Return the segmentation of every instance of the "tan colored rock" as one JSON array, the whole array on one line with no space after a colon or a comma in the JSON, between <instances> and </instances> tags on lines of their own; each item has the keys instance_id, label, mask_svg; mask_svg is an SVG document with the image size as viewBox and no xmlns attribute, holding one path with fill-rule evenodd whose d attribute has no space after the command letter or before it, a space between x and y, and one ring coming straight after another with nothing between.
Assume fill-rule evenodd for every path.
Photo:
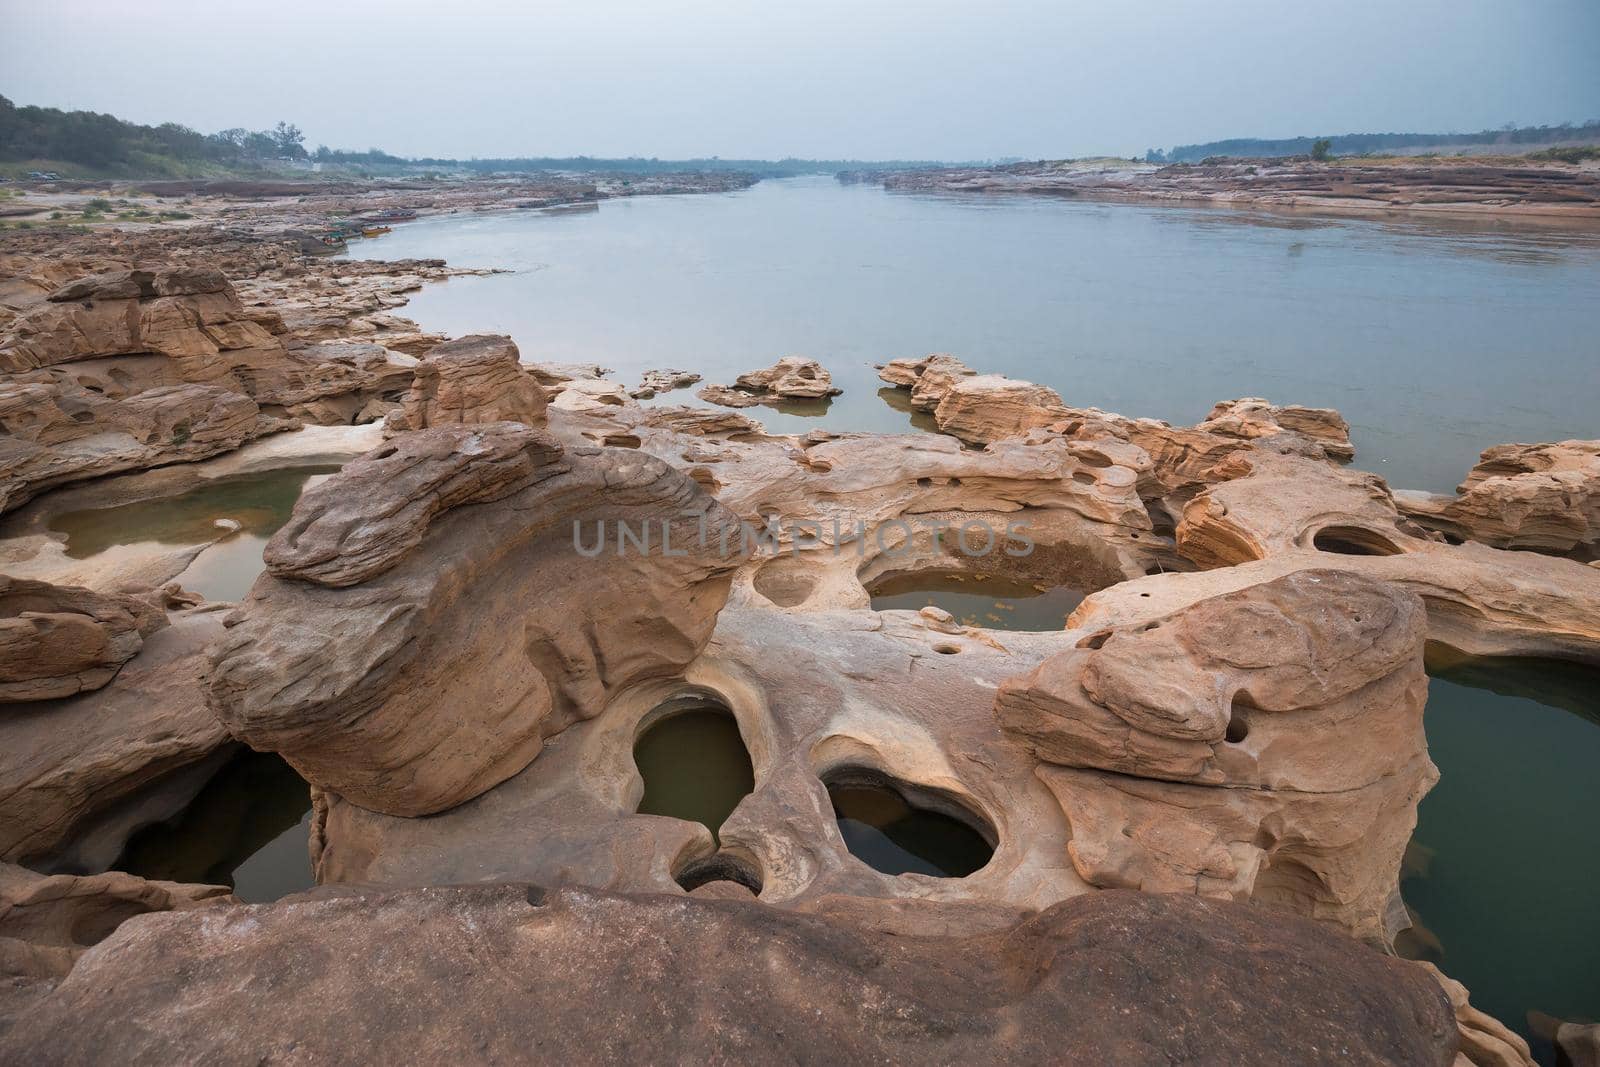
<instances>
[{"instance_id":1,"label":"tan colored rock","mask_svg":"<svg viewBox=\"0 0 1600 1067\"><path fill-rule=\"evenodd\" d=\"M62 698L103 687L142 648L145 638L167 624L164 613L150 603L131 596L99 594L86 589L0 575L0 704Z\"/></svg>"},{"instance_id":2,"label":"tan colored rock","mask_svg":"<svg viewBox=\"0 0 1600 1067\"><path fill-rule=\"evenodd\" d=\"M517 424L494 424L473 429L447 427L401 436L306 494L268 551L268 570L227 623L230 631L214 652L209 681L214 708L233 734L260 750L280 751L310 782L372 809L410 816L440 811L476 795L522 769L538 754L545 737L597 712L617 687L682 668L708 639L738 555L720 555L718 533L734 519L691 480L650 456L624 449L561 449L550 437ZM673 545L672 555L619 550L614 525L620 522L661 542L665 529ZM593 543L600 522L610 528L610 548L590 558L577 549ZM698 513L703 513L710 543L700 548Z\"/></svg>"},{"instance_id":3,"label":"tan colored rock","mask_svg":"<svg viewBox=\"0 0 1600 1067\"><path fill-rule=\"evenodd\" d=\"M556 397L551 405L562 411L607 414L613 409L633 406L634 402L621 382L604 379L578 379L568 383Z\"/></svg>"},{"instance_id":4,"label":"tan colored rock","mask_svg":"<svg viewBox=\"0 0 1600 1067\"><path fill-rule=\"evenodd\" d=\"M385 424L390 433L455 424L473 425L514 421L533 426L543 425L547 401L543 389L520 362L519 350L509 337L501 335L472 335L433 348L416 366L413 384L402 400L400 413L390 416Z\"/></svg>"},{"instance_id":5,"label":"tan colored rock","mask_svg":"<svg viewBox=\"0 0 1600 1067\"><path fill-rule=\"evenodd\" d=\"M725 406L738 408L796 400L819 400L840 394L842 390L835 387L828 371L815 361L797 356L786 356L770 367L740 375L732 386L709 385L698 391L700 399Z\"/></svg>"},{"instance_id":6,"label":"tan colored rock","mask_svg":"<svg viewBox=\"0 0 1600 1067\"><path fill-rule=\"evenodd\" d=\"M1047 763L1038 773L1057 796L1074 829L1068 852L1080 875L1095 885L1266 900L1339 925L1354 935L1387 944L1386 916L1419 800L1436 779L1421 726L1427 684L1421 659L1427 620L1418 598L1382 583L1329 571L1307 571L1196 604L1162 621L1131 630L1115 628L1001 686L995 702L1000 723Z\"/></svg>"},{"instance_id":7,"label":"tan colored rock","mask_svg":"<svg viewBox=\"0 0 1600 1067\"><path fill-rule=\"evenodd\" d=\"M1418 521L1460 539L1468 539L1505 549L1526 549L1559 554L1578 552L1600 553L1600 441L1569 441L1551 444L1498 446L1486 450L1453 497L1400 496L1401 508Z\"/></svg>"},{"instance_id":8,"label":"tan colored rock","mask_svg":"<svg viewBox=\"0 0 1600 1067\"><path fill-rule=\"evenodd\" d=\"M1466 986L1444 974L1432 963L1422 961L1415 964L1430 973L1447 995L1456 1020L1459 1036L1459 1057L1464 1059L1473 1067L1535 1067L1530 1048L1524 1039L1494 1018L1471 1006Z\"/></svg>"},{"instance_id":9,"label":"tan colored rock","mask_svg":"<svg viewBox=\"0 0 1600 1067\"><path fill-rule=\"evenodd\" d=\"M936 353L917 359L894 359L880 369L879 378L890 384L910 391L912 408L921 411L934 411L956 379L976 375L974 371L954 356L942 353Z\"/></svg>"},{"instance_id":10,"label":"tan colored rock","mask_svg":"<svg viewBox=\"0 0 1600 1067\"><path fill-rule=\"evenodd\" d=\"M213 386L177 385L156 387L113 401L76 387L51 382L0 382L0 510L13 508L49 488L102 475L200 459L238 448L245 442L292 427L296 424L265 415L248 396Z\"/></svg>"},{"instance_id":11,"label":"tan colored rock","mask_svg":"<svg viewBox=\"0 0 1600 1067\"><path fill-rule=\"evenodd\" d=\"M677 433L693 436L710 437L742 435L760 435L764 432L761 424L746 416L730 411L719 411L700 408L658 406L642 409L645 424L671 430Z\"/></svg>"},{"instance_id":12,"label":"tan colored rock","mask_svg":"<svg viewBox=\"0 0 1600 1067\"><path fill-rule=\"evenodd\" d=\"M1251 584L1306 568L1332 568L1399 583L1420 595L1428 607L1430 638L1472 655L1532 655L1600 663L1600 569L1537 553L1503 551L1472 543L1455 546L1429 537L1401 516L1382 479L1310 459L1261 453L1239 458L1240 476L1212 487L1192 500L1177 531L1178 551L1203 566L1243 572L1205 585L1208 590ZM1185 579L1150 591L1154 597L1188 597L1196 584Z\"/></svg>"},{"instance_id":13,"label":"tan colored rock","mask_svg":"<svg viewBox=\"0 0 1600 1067\"><path fill-rule=\"evenodd\" d=\"M446 425L429 432L408 433L341 468L339 477L305 491L289 522L276 532L262 553L269 574L335 588L360 584L388 570L421 542L434 518L454 508L496 501L534 482L561 458L561 448L553 441L510 422L470 428Z\"/></svg>"},{"instance_id":14,"label":"tan colored rock","mask_svg":"<svg viewBox=\"0 0 1600 1067\"><path fill-rule=\"evenodd\" d=\"M971 444L983 444L1009 437L1021 436L1030 430L1059 422L1070 414L1056 391L1031 383L990 374L958 377L951 381L933 411L939 430ZM917 403L917 393L913 391L913 403Z\"/></svg>"},{"instance_id":15,"label":"tan colored rock","mask_svg":"<svg viewBox=\"0 0 1600 1067\"><path fill-rule=\"evenodd\" d=\"M200 680L206 645L222 634L219 620L210 614L181 617L146 637L142 649L101 689L64 699L7 705L0 713L0 858L46 871L103 871L118 857L128 836L142 826L171 817L191 799L227 755L228 735L207 708Z\"/></svg>"},{"instance_id":16,"label":"tan colored rock","mask_svg":"<svg viewBox=\"0 0 1600 1067\"><path fill-rule=\"evenodd\" d=\"M659 393L672 391L692 385L702 380L701 375L694 372L672 369L647 370L641 377L640 386L628 392L630 396L637 399L653 398Z\"/></svg>"},{"instance_id":17,"label":"tan colored rock","mask_svg":"<svg viewBox=\"0 0 1600 1067\"><path fill-rule=\"evenodd\" d=\"M1271 437L1287 432L1299 434L1316 442L1330 458L1347 462L1355 456L1355 450L1349 439L1349 425L1334 409L1274 405L1265 399L1251 397L1218 403L1196 429L1225 436L1249 440Z\"/></svg>"},{"instance_id":18,"label":"tan colored rock","mask_svg":"<svg viewBox=\"0 0 1600 1067\"><path fill-rule=\"evenodd\" d=\"M1317 461L1253 449L1230 454L1218 462L1211 473L1215 484L1189 501L1176 532L1179 552L1202 567L1227 566L1303 546L1311 547L1319 536L1325 544L1379 554L1397 552L1398 538L1419 536L1423 531L1408 525L1404 530L1393 495L1381 477L1363 472L1341 469Z\"/></svg>"},{"instance_id":19,"label":"tan colored rock","mask_svg":"<svg viewBox=\"0 0 1600 1067\"><path fill-rule=\"evenodd\" d=\"M1294 1064L1397 1064L1448 1067L1456 1037L1447 1002L1426 973L1294 918L1212 901L1105 892L1030 916L998 915L980 908L928 910L924 927L882 905L797 916L750 900L610 894L500 883L153 915L125 924L0 1039L0 1059L19 1063L330 1062L358 1056L376 1061L515 1062L530 1056L558 1063L610 1063L638 1057L672 1063L819 1061L842 1063L991 1062Z\"/></svg>"}]
</instances>

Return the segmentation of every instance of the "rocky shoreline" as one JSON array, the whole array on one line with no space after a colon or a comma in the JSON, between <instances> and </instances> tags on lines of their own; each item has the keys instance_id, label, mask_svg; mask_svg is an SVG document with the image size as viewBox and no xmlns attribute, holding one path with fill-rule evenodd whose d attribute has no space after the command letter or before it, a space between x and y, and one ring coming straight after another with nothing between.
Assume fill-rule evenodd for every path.
<instances>
[{"instance_id":1,"label":"rocky shoreline","mask_svg":"<svg viewBox=\"0 0 1600 1067\"><path fill-rule=\"evenodd\" d=\"M1600 222L1600 169L1590 165L1486 159L1350 158L1318 163L1307 159L1249 160L1231 159L1161 166L1120 161L1043 161L996 166L892 172L843 172L838 179L848 183L879 183L892 191L979 194L1025 194L1088 199L1210 204L1240 207L1344 213L1395 212L1556 220L1563 223Z\"/></svg>"},{"instance_id":2,"label":"rocky shoreline","mask_svg":"<svg viewBox=\"0 0 1600 1067\"><path fill-rule=\"evenodd\" d=\"M248 209L220 196L195 225L0 237L0 1059L34 1062L337 1059L357 1041L404 1058L522 1058L531 1047L583 1063L626 1056L862 1062L917 1056L1135 1062L1528 1064L1529 1048L1442 974L1393 955L1409 919L1398 883L1418 804L1437 778L1422 727L1428 643L1476 656L1547 656L1600 666L1600 441L1490 448L1453 498L1400 493L1361 470L1339 413L1252 398L1224 401L1194 427L1074 407L1048 387L984 373L945 353L886 362L879 373L938 433L771 435L740 409L836 393L825 367L793 358L700 392L720 409L642 405L600 368L527 364L509 337L436 337L395 313L418 286L466 271L432 260L373 263L307 255L297 234L329 204L255 188ZM313 789L308 848L319 886L272 904L244 905L221 887L148 880L113 869L133 832L182 811L240 745L281 754ZM47 520L64 508L138 500L315 458L343 469L300 497L242 603L207 603L177 580L203 546L135 545L112 560L70 559ZM690 704L730 715L752 765L752 786L720 825L642 813L636 740ZM991 855L964 877L885 873L859 858L835 814L834 790L866 786L963 826ZM1059 629L1023 632L970 625L939 609L873 611L871 588L887 577L946 571L1073 587L1086 597ZM317 195L430 211L503 209L546 191L373 189ZM632 394L691 386L693 371L662 371ZM1568 1023L1575 1049L1596 1031Z\"/></svg>"}]
</instances>

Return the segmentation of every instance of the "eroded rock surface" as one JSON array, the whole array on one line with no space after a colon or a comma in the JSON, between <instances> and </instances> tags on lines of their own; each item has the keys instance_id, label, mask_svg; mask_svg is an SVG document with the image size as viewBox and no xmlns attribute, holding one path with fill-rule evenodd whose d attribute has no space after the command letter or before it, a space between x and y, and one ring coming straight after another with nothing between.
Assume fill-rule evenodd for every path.
<instances>
[{"instance_id":1,"label":"eroded rock surface","mask_svg":"<svg viewBox=\"0 0 1600 1067\"><path fill-rule=\"evenodd\" d=\"M229 736L208 709L200 680L206 646L221 634L220 622L212 615L183 616L146 637L139 653L123 665L110 685L75 697L7 705L0 712L0 858L49 871L104 871L120 854L127 837L137 828L172 816L190 800L226 756Z\"/></svg>"},{"instance_id":2,"label":"eroded rock surface","mask_svg":"<svg viewBox=\"0 0 1600 1067\"><path fill-rule=\"evenodd\" d=\"M103 687L142 647L145 638L167 624L165 614L151 603L132 596L96 593L87 589L0 575L0 704L62 698Z\"/></svg>"},{"instance_id":3,"label":"eroded rock surface","mask_svg":"<svg viewBox=\"0 0 1600 1067\"><path fill-rule=\"evenodd\" d=\"M697 395L703 400L729 407L741 408L764 404L775 404L792 400L822 400L839 394L843 391L834 386L829 372L816 361L797 356L786 356L770 367L740 375L732 386L710 385L702 388Z\"/></svg>"},{"instance_id":4,"label":"eroded rock surface","mask_svg":"<svg viewBox=\"0 0 1600 1067\"><path fill-rule=\"evenodd\" d=\"M471 425L509 421L534 426L542 425L547 402L543 389L520 361L519 350L509 337L501 335L471 335L435 347L417 364L410 388L400 402L401 408L387 418L386 430L396 432L454 424Z\"/></svg>"},{"instance_id":5,"label":"eroded rock surface","mask_svg":"<svg viewBox=\"0 0 1600 1067\"><path fill-rule=\"evenodd\" d=\"M702 376L694 372L675 369L657 369L645 371L641 378L639 386L629 392L630 396L637 399L650 399L660 393L688 387L702 380Z\"/></svg>"},{"instance_id":6,"label":"eroded rock surface","mask_svg":"<svg viewBox=\"0 0 1600 1067\"><path fill-rule=\"evenodd\" d=\"M1580 553L1587 558L1600 558L1600 441L1574 440L1551 444L1525 445L1507 444L1485 450L1454 497L1408 494L1399 498L1400 507L1419 522L1459 539L1468 539L1504 549L1527 549L1556 554Z\"/></svg>"},{"instance_id":7,"label":"eroded rock surface","mask_svg":"<svg viewBox=\"0 0 1600 1067\"><path fill-rule=\"evenodd\" d=\"M641 1055L672 1061L908 1062L922 1060L1144 1063L1178 1060L1239 1064L1451 1064L1456 1034L1448 1004L1426 971L1356 946L1300 919L1217 902L1121 893L1097 894L1004 924L968 911L944 911L920 929L896 933L892 912L801 916L753 903L491 885L143 917L124 924L0 1041L0 1056L18 1061L151 1063L340 1058L356 1043L373 1059L520 1060L532 1050L561 1063L613 1062Z\"/></svg>"},{"instance_id":8,"label":"eroded rock surface","mask_svg":"<svg viewBox=\"0 0 1600 1067\"><path fill-rule=\"evenodd\" d=\"M733 518L692 480L653 458L631 450L563 448L550 437L516 424L431 429L397 438L303 497L291 521L268 546L268 570L228 622L229 632L214 653L210 684L214 708L232 732L256 748L281 752L310 782L375 810L416 816L461 803L528 765L548 735L598 711L615 686L682 668L707 640L738 557L720 555L718 534ZM671 556L609 550L590 558L576 549L593 543L599 523L680 545ZM710 534L704 548L699 541L702 522Z\"/></svg>"},{"instance_id":9,"label":"eroded rock surface","mask_svg":"<svg viewBox=\"0 0 1600 1067\"><path fill-rule=\"evenodd\" d=\"M1274 405L1265 399L1252 397L1219 403L1196 428L1203 431L1250 440L1272 437L1287 432L1297 433L1318 443L1330 458L1347 462L1355 456L1355 450L1350 441L1348 422L1334 409Z\"/></svg>"},{"instance_id":10,"label":"eroded rock surface","mask_svg":"<svg viewBox=\"0 0 1600 1067\"><path fill-rule=\"evenodd\" d=\"M1418 802L1437 777L1423 735L1425 613L1419 599L1383 583L1328 571L1307 571L1203 602L1162 621L1134 629L1112 629L1002 685L995 703L1000 722L1045 762L1037 772L1057 796L1074 830L1067 850L1080 874L1093 885L1267 900L1339 924L1356 936L1387 944L1386 917Z\"/></svg>"}]
</instances>

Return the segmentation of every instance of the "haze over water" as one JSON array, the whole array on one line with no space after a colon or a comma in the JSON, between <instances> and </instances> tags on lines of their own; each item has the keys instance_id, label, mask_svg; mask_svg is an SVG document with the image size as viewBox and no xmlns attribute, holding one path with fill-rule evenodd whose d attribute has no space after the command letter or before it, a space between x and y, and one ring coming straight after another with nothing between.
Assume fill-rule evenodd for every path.
<instances>
[{"instance_id":1,"label":"haze over water","mask_svg":"<svg viewBox=\"0 0 1600 1067\"><path fill-rule=\"evenodd\" d=\"M1244 396L1339 409L1351 423L1359 467L1383 474L1395 487L1450 491L1486 446L1593 436L1600 431L1600 232L1510 222L1400 218L1381 220L1036 198L912 196L817 177L764 182L742 193L610 200L596 210L424 219L352 248L362 258L442 257L455 266L510 268L513 274L455 280L423 289L401 313L445 333L509 332L528 360L599 362L632 386L643 369L678 366L723 383L788 353L818 358L845 391L820 419L749 408L770 429L906 430L910 419L881 400L873 363L935 351L950 351L976 368L1050 385L1069 403L1192 424L1217 401ZM687 389L664 396L664 403L699 403Z\"/></svg>"}]
</instances>

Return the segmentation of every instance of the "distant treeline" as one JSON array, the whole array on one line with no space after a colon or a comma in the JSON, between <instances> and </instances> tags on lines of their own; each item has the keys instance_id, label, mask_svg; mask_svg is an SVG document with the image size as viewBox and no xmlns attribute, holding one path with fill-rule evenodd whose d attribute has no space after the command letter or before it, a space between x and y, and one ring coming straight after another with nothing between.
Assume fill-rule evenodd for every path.
<instances>
[{"instance_id":1,"label":"distant treeline","mask_svg":"<svg viewBox=\"0 0 1600 1067\"><path fill-rule=\"evenodd\" d=\"M194 170L261 170L280 163L318 163L343 169L466 171L479 174L560 170L644 174L690 171L739 171L769 177L843 170L907 169L940 165L921 161L870 162L838 160L728 160L717 158L666 160L654 158L602 159L588 156L478 159L404 158L373 147L365 151L335 150L322 145L308 152L303 133L293 124L281 122L272 130L252 131L238 128L205 134L174 122L152 127L124 121L109 114L17 105L0 95L0 164L39 160L43 164L73 164L98 171L113 171L129 176L171 176Z\"/></svg>"},{"instance_id":2,"label":"distant treeline","mask_svg":"<svg viewBox=\"0 0 1600 1067\"><path fill-rule=\"evenodd\" d=\"M0 95L0 162L43 160L72 163L96 169L137 169L144 164L163 171L174 161L228 165L284 158L305 159L304 136L295 125L280 122L273 130L253 131L237 128L206 135L176 123L149 126L126 122L108 114L17 105Z\"/></svg>"},{"instance_id":3,"label":"distant treeline","mask_svg":"<svg viewBox=\"0 0 1600 1067\"><path fill-rule=\"evenodd\" d=\"M1510 126L1473 133L1430 134L1412 133L1374 133L1327 135L1333 155L1381 154L1403 149L1444 148L1454 145L1493 145L1518 146L1552 144L1567 141L1600 141L1600 118L1580 125L1568 123L1555 126L1520 127ZM1319 137L1299 137L1283 139L1263 139L1243 138L1176 146L1168 151L1152 149L1146 153L1146 161L1161 163L1195 162L1212 157L1267 158L1310 154Z\"/></svg>"}]
</instances>

